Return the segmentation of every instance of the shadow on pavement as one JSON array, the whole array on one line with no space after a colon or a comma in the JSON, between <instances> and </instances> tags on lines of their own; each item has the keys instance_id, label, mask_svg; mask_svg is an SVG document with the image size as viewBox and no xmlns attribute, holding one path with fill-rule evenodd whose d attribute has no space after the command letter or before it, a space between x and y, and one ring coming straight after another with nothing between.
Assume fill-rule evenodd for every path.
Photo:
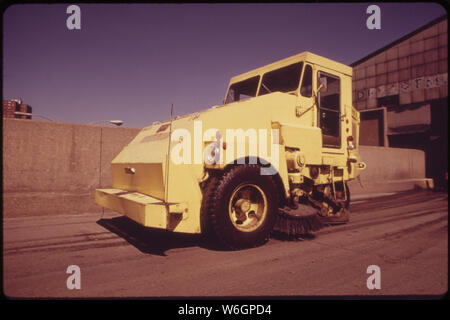
<instances>
[{"instance_id":1,"label":"shadow on pavement","mask_svg":"<svg viewBox=\"0 0 450 320\"><path fill-rule=\"evenodd\" d=\"M166 256L166 251L175 248L198 247L213 250L221 250L213 244L209 244L201 235L195 234L176 233L158 229L145 227L124 216L107 219L101 219L97 221L97 224L124 239L143 253L164 256Z\"/></svg>"},{"instance_id":2,"label":"shadow on pavement","mask_svg":"<svg viewBox=\"0 0 450 320\"><path fill-rule=\"evenodd\" d=\"M281 241L297 241L314 240L316 237L316 235L312 233L308 233L295 235L287 235L278 231L273 231L271 234L271 238L274 239Z\"/></svg>"},{"instance_id":3,"label":"shadow on pavement","mask_svg":"<svg viewBox=\"0 0 450 320\"><path fill-rule=\"evenodd\" d=\"M167 256L166 251L177 248L200 247L208 250L221 251L229 251L216 243L209 241L199 234L176 233L160 229L145 227L124 216L98 220L97 224L109 231L124 239L143 253L162 256ZM298 241L313 240L316 236L310 233L294 236L288 236L279 232L272 232L270 238L281 241Z\"/></svg>"}]
</instances>

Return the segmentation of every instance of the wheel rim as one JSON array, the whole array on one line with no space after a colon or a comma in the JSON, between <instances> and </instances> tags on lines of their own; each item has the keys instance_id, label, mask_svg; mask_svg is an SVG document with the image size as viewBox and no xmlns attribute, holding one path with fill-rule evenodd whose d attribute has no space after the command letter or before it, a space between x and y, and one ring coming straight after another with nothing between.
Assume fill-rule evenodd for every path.
<instances>
[{"instance_id":1,"label":"wheel rim","mask_svg":"<svg viewBox=\"0 0 450 320\"><path fill-rule=\"evenodd\" d=\"M242 184L236 188L230 198L228 211L229 213L230 219L234 227L240 231L249 232L256 230L263 224L267 214L267 199L262 189L256 185L252 184Z\"/></svg>"}]
</instances>

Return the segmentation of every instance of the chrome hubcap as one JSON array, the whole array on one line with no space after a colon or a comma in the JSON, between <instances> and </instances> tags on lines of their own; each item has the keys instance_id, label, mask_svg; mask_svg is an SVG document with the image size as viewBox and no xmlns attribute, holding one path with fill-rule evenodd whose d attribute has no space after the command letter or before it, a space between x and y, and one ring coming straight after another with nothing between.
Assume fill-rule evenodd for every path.
<instances>
[{"instance_id":1,"label":"chrome hubcap","mask_svg":"<svg viewBox=\"0 0 450 320\"><path fill-rule=\"evenodd\" d=\"M253 184L242 184L235 189L230 199L229 206L229 215L234 227L240 231L249 232L253 231L259 228L263 222L267 214L267 199L261 188Z\"/></svg>"}]
</instances>

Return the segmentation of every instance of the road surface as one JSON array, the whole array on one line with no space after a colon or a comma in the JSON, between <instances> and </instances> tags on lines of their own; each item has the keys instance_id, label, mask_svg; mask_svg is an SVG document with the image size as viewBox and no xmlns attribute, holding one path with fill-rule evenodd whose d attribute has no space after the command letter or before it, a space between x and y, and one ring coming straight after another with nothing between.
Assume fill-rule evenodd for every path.
<instances>
[{"instance_id":1,"label":"road surface","mask_svg":"<svg viewBox=\"0 0 450 320\"><path fill-rule=\"evenodd\" d=\"M3 252L3 292L8 298L101 297L238 297L293 296L298 297L333 296L434 295L444 294L448 288L448 194L425 191L412 191L373 199L356 201L351 204L351 221L347 225L328 227L296 241L273 238L264 246L240 251L220 251L211 248L197 236L170 233L142 228L130 220L115 213L9 218L3 220L4 243ZM379 289L368 290L367 279L375 274L367 272L368 266L379 266ZM72 273L65 273L71 264L80 267L80 289L68 289L67 282L74 283Z\"/></svg>"}]
</instances>

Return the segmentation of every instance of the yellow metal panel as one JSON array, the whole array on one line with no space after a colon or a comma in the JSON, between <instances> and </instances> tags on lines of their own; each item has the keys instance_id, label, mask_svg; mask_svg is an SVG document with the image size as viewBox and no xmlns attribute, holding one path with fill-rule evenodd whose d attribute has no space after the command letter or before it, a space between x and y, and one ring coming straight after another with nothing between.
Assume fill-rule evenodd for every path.
<instances>
[{"instance_id":1,"label":"yellow metal panel","mask_svg":"<svg viewBox=\"0 0 450 320\"><path fill-rule=\"evenodd\" d=\"M329 155L327 156L323 156L322 159L322 164L324 165L328 165L338 167L345 167L347 163L347 157L344 155Z\"/></svg>"},{"instance_id":2,"label":"yellow metal panel","mask_svg":"<svg viewBox=\"0 0 450 320\"><path fill-rule=\"evenodd\" d=\"M164 201L164 190L165 182L163 176L163 167L164 163L111 163L112 171L113 188L134 191L146 194ZM127 173L132 169L135 173Z\"/></svg>"},{"instance_id":3,"label":"yellow metal panel","mask_svg":"<svg viewBox=\"0 0 450 320\"><path fill-rule=\"evenodd\" d=\"M181 213L181 220L174 227L173 231L191 233L200 233L200 210L202 199L202 193L199 184L203 173L203 169L202 165L186 164L182 164L176 165L170 162L167 195L168 203L182 203L182 205L175 205L170 208L172 213Z\"/></svg>"},{"instance_id":4,"label":"yellow metal panel","mask_svg":"<svg viewBox=\"0 0 450 320\"><path fill-rule=\"evenodd\" d=\"M307 165L314 164L321 164L322 162L321 156L322 156L321 148L317 146L321 146L322 142L321 130L318 128L309 126L294 125L281 123L281 135L285 146L288 147L299 148L301 152L305 154L305 161Z\"/></svg>"}]
</instances>

